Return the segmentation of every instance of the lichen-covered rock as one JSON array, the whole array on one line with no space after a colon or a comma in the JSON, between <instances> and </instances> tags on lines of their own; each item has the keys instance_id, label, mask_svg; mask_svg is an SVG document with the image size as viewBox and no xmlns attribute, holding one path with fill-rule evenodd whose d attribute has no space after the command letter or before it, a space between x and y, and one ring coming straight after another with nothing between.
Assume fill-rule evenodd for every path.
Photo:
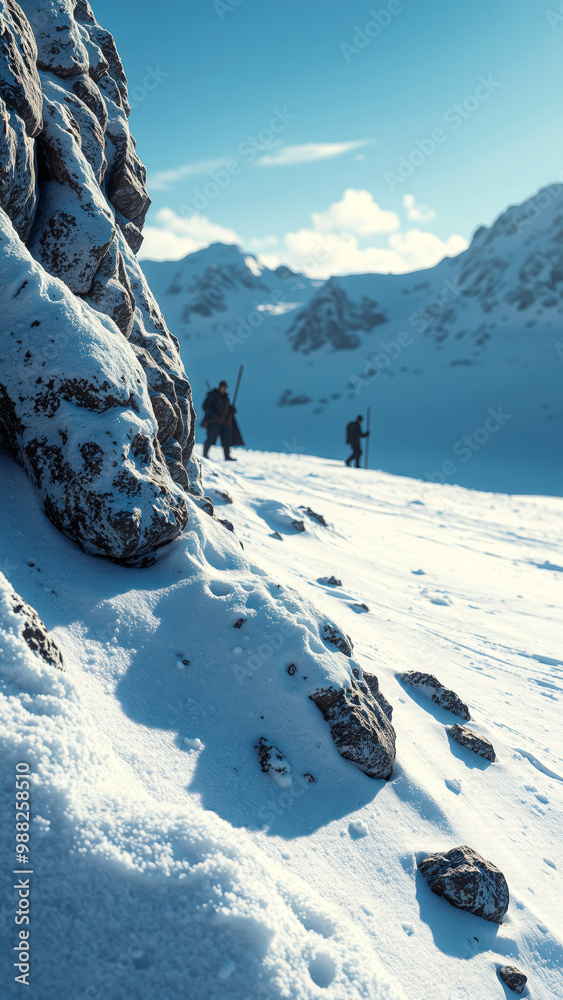
<instances>
[{"instance_id":1,"label":"lichen-covered rock","mask_svg":"<svg viewBox=\"0 0 563 1000\"><path fill-rule=\"evenodd\" d=\"M523 994L527 981L527 976L516 967L512 966L504 966L499 969L499 976L503 982L507 985L510 990L519 995Z\"/></svg>"},{"instance_id":2,"label":"lichen-covered rock","mask_svg":"<svg viewBox=\"0 0 563 1000\"><path fill-rule=\"evenodd\" d=\"M259 760L262 771L268 775L272 781L280 787L285 788L292 786L292 774L290 765L283 753L275 746L268 741L265 737L261 737L255 748L258 752Z\"/></svg>"},{"instance_id":3,"label":"lichen-covered rock","mask_svg":"<svg viewBox=\"0 0 563 1000\"><path fill-rule=\"evenodd\" d=\"M376 678L371 677L369 686L363 679L352 676L348 687L323 689L313 692L310 697L320 710L329 724L332 738L339 753L370 777L380 779L388 779L392 773L396 755L396 735L388 714L390 706L380 694Z\"/></svg>"},{"instance_id":4,"label":"lichen-covered rock","mask_svg":"<svg viewBox=\"0 0 563 1000\"><path fill-rule=\"evenodd\" d=\"M465 845L446 852L429 855L419 862L418 866L433 892L447 899L453 906L470 912L489 921L500 924L509 907L509 890L503 873L493 864L486 860L471 848Z\"/></svg>"},{"instance_id":5,"label":"lichen-covered rock","mask_svg":"<svg viewBox=\"0 0 563 1000\"><path fill-rule=\"evenodd\" d=\"M482 757L492 762L496 761L496 755L492 744L485 736L480 736L470 728L456 723L450 727L446 727L450 737L463 746Z\"/></svg>"},{"instance_id":6,"label":"lichen-covered rock","mask_svg":"<svg viewBox=\"0 0 563 1000\"><path fill-rule=\"evenodd\" d=\"M195 421L191 390L181 359L178 341L169 332L135 255L142 240L141 230L150 201L145 187L146 174L129 131L126 77L111 34L99 26L86 0L0 0L0 125L5 139L0 143L0 235L3 256L0 304L4 321L0 341L0 442L10 445L42 495L46 511L55 524L89 551L122 561L139 561L183 531L189 513L184 491L201 498L200 467L194 455Z\"/></svg>"},{"instance_id":7,"label":"lichen-covered rock","mask_svg":"<svg viewBox=\"0 0 563 1000\"><path fill-rule=\"evenodd\" d=\"M12 609L21 621L20 634L30 649L41 657L44 661L60 670L64 669L63 657L58 647L49 635L46 627L35 610L14 592L11 595Z\"/></svg>"},{"instance_id":8,"label":"lichen-covered rock","mask_svg":"<svg viewBox=\"0 0 563 1000\"><path fill-rule=\"evenodd\" d=\"M157 438L157 428L143 372L128 344L111 321L97 313L70 292L64 283L45 274L16 236L5 214L0 213L0 286L2 290L3 320L0 336L0 423L17 457L41 495L46 513L57 527L91 553L124 562L143 562L159 547L178 536L188 520L188 506L184 493L170 479Z\"/></svg>"},{"instance_id":9,"label":"lichen-covered rock","mask_svg":"<svg viewBox=\"0 0 563 1000\"><path fill-rule=\"evenodd\" d=\"M418 689L436 704L455 715L469 721L471 717L468 707L455 692L443 686L436 676L417 671L411 671L398 674L399 679L409 685Z\"/></svg>"}]
</instances>

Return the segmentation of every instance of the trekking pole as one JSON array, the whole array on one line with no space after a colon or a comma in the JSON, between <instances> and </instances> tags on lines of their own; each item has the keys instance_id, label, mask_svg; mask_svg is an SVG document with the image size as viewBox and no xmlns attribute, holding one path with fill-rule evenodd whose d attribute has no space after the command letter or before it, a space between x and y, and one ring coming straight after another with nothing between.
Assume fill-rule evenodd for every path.
<instances>
[{"instance_id":1,"label":"trekking pole","mask_svg":"<svg viewBox=\"0 0 563 1000\"><path fill-rule=\"evenodd\" d=\"M208 390L209 391L211 391L211 387L209 381L205 380L207 381L205 383Z\"/></svg>"},{"instance_id":2,"label":"trekking pole","mask_svg":"<svg viewBox=\"0 0 563 1000\"><path fill-rule=\"evenodd\" d=\"M369 406L367 409L367 429L368 435L366 438L366 454L365 465L366 471L369 467L369 441L370 421L371 411Z\"/></svg>"},{"instance_id":3,"label":"trekking pole","mask_svg":"<svg viewBox=\"0 0 563 1000\"><path fill-rule=\"evenodd\" d=\"M235 391L233 397L232 404L233 408L236 404L237 397L240 387L244 367L245 366L241 365L239 371Z\"/></svg>"}]
</instances>

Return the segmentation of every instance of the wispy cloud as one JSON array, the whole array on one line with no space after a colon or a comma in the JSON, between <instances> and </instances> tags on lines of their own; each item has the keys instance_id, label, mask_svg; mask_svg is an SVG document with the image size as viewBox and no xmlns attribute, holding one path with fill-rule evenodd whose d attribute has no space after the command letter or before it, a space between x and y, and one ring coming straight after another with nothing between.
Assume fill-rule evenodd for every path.
<instances>
[{"instance_id":1,"label":"wispy cloud","mask_svg":"<svg viewBox=\"0 0 563 1000\"><path fill-rule=\"evenodd\" d=\"M169 170L162 171L149 175L147 185L150 190L168 190L177 182L187 177L201 175L224 168L229 160L228 156L211 160L204 160L186 164L180 166Z\"/></svg>"},{"instance_id":2,"label":"wispy cloud","mask_svg":"<svg viewBox=\"0 0 563 1000\"><path fill-rule=\"evenodd\" d=\"M241 244L241 238L234 230L211 222L208 217L197 213L186 218L179 215L170 208L164 208L156 213L153 224L146 226L144 230L144 241L139 254L140 259L161 260L178 260L193 252L216 242L231 244Z\"/></svg>"},{"instance_id":3,"label":"wispy cloud","mask_svg":"<svg viewBox=\"0 0 563 1000\"><path fill-rule=\"evenodd\" d=\"M259 166L288 166L333 158L363 147L370 144L371 140L364 139L350 142L330 143L309 143L298 145L282 146L272 154L268 154L260 158L257 162Z\"/></svg>"}]
</instances>

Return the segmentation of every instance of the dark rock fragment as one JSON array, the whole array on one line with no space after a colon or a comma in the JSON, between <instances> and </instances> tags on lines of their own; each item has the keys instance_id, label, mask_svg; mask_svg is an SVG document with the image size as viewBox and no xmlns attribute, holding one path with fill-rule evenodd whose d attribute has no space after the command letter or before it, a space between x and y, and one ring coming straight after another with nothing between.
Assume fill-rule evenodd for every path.
<instances>
[{"instance_id":1,"label":"dark rock fragment","mask_svg":"<svg viewBox=\"0 0 563 1000\"><path fill-rule=\"evenodd\" d=\"M444 687L435 676L417 671L410 671L398 674L399 679L411 686L416 688L429 697L437 705L466 720L470 720L470 713L466 704L460 699L456 693Z\"/></svg>"},{"instance_id":2,"label":"dark rock fragment","mask_svg":"<svg viewBox=\"0 0 563 1000\"><path fill-rule=\"evenodd\" d=\"M419 869L434 893L447 899L453 906L468 911L489 921L500 924L507 911L509 903L509 890L503 873L493 864L485 859L466 844L448 852L429 855L419 862Z\"/></svg>"},{"instance_id":3,"label":"dark rock fragment","mask_svg":"<svg viewBox=\"0 0 563 1000\"><path fill-rule=\"evenodd\" d=\"M496 761L496 756L493 745L486 737L480 736L470 728L456 723L450 727L446 727L449 736L461 745L482 757L492 762Z\"/></svg>"}]
</instances>

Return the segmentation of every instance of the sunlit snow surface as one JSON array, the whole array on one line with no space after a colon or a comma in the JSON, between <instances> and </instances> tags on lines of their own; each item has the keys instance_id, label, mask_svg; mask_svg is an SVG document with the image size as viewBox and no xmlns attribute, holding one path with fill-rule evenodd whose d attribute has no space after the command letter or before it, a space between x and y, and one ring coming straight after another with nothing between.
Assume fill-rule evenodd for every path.
<instances>
[{"instance_id":1,"label":"sunlit snow surface","mask_svg":"<svg viewBox=\"0 0 563 1000\"><path fill-rule=\"evenodd\" d=\"M236 537L194 508L187 534L150 569L128 570L83 555L45 520L28 480L8 455L0 454L2 544L0 570L20 595L38 610L65 654L64 676L42 663L15 637L13 620L0 600L0 735L2 754L1 980L10 984L15 936L13 883L15 763L26 759L33 767L32 986L28 993L39 1000L278 1000L407 998L411 1000L501 1000L505 992L495 973L499 964L517 964L528 976L531 997L550 1000L562 992L561 860L563 785L561 587L563 583L563 500L477 493L352 469L316 457L238 452L238 465L204 463L206 489L235 527ZM399 757L391 782L372 781L339 756L309 691L324 680L343 683L351 664L320 641L315 629L330 619L354 639L354 662L376 675L393 707ZM503 870L512 893L508 916L500 928L455 909L433 895L415 871L418 854L468 843ZM491 765L449 740L445 728L454 718L399 682L395 675L410 668L432 672L469 704L474 729L493 741L498 761ZM256 746L262 735L280 749L292 769L292 787L281 788L260 770ZM323 514L330 526L318 525L300 507ZM319 582L333 575L343 582L339 589ZM305 522L306 532L293 529L290 515ZM228 491L234 502L227 506L214 490ZM1 995L20 996L22 988L14 984Z\"/></svg>"}]
</instances>

